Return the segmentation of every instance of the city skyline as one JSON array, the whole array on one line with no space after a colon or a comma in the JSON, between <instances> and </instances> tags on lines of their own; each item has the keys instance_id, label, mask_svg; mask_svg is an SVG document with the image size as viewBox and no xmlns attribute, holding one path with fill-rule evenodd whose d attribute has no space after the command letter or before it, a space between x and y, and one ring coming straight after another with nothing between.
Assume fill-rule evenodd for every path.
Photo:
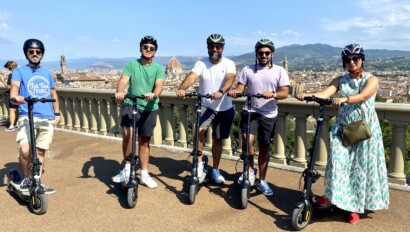
<instances>
[{"instance_id":1,"label":"city skyline","mask_svg":"<svg viewBox=\"0 0 410 232\"><path fill-rule=\"evenodd\" d=\"M262 38L269 38L279 47L295 44L305 44L320 43L341 47L349 43L360 43L367 49L384 49L410 51L410 2L402 0L365 0L361 1L349 0L341 2L320 0L312 2L307 1L293 2L266 1L256 0L251 2L243 0L233 2L213 1L175 1L171 2L153 1L148 3L143 1L103 2L94 0L86 1L57 2L49 0L44 0L32 5L20 0L2 2L2 9L0 13L0 45L2 59L25 59L21 49L24 41L29 38L37 38L42 40L46 47L45 61L55 61L63 54L74 59L88 57L109 58L134 57L139 55L138 44L141 37L148 34L155 36L159 44L158 56L185 55L206 55L205 40L210 33L221 33L226 39L225 55L230 56L251 52L256 41Z\"/></svg>"}]
</instances>

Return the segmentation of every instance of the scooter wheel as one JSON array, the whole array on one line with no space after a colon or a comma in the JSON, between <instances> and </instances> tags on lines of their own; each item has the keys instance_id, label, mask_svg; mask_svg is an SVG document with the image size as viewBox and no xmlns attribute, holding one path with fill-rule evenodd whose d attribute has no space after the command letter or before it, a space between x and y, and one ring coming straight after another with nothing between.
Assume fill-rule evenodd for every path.
<instances>
[{"instance_id":1,"label":"scooter wheel","mask_svg":"<svg viewBox=\"0 0 410 232\"><path fill-rule=\"evenodd\" d=\"M312 210L309 206L309 209L304 212L305 211L304 207L297 207L293 210L292 217L292 226L294 229L299 231L300 230L304 229L309 223L311 219L312 215Z\"/></svg>"},{"instance_id":2,"label":"scooter wheel","mask_svg":"<svg viewBox=\"0 0 410 232\"><path fill-rule=\"evenodd\" d=\"M243 209L247 208L249 196L250 196L250 186L246 187L242 187L241 190L241 208Z\"/></svg>"},{"instance_id":3,"label":"scooter wheel","mask_svg":"<svg viewBox=\"0 0 410 232\"><path fill-rule=\"evenodd\" d=\"M198 185L196 184L190 184L189 187L189 194L188 192L189 202L190 204L194 204L196 195L197 193Z\"/></svg>"},{"instance_id":4,"label":"scooter wheel","mask_svg":"<svg viewBox=\"0 0 410 232\"><path fill-rule=\"evenodd\" d=\"M29 205L30 209L34 214L39 215L45 214L48 208L48 202L47 198L45 194L31 194L30 197L29 201Z\"/></svg>"},{"instance_id":5,"label":"scooter wheel","mask_svg":"<svg viewBox=\"0 0 410 232\"><path fill-rule=\"evenodd\" d=\"M134 208L136 206L138 195L138 191L136 187L131 187L133 188L128 188L127 191L127 203L129 208Z\"/></svg>"}]
</instances>

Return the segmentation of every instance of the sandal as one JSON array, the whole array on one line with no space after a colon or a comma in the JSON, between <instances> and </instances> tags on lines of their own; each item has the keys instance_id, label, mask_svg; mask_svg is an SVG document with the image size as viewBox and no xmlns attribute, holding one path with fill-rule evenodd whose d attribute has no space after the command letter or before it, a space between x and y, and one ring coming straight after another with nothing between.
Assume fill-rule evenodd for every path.
<instances>
[{"instance_id":1,"label":"sandal","mask_svg":"<svg viewBox=\"0 0 410 232\"><path fill-rule=\"evenodd\" d=\"M353 212L349 212L348 219L348 221L350 224L354 224L358 222L360 218L358 214Z\"/></svg>"}]
</instances>

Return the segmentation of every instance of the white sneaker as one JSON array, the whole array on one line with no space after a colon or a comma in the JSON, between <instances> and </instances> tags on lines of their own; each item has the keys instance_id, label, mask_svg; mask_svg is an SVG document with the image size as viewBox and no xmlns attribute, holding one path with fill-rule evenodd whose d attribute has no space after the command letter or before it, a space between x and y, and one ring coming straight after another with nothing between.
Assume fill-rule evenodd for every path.
<instances>
[{"instance_id":1,"label":"white sneaker","mask_svg":"<svg viewBox=\"0 0 410 232\"><path fill-rule=\"evenodd\" d=\"M254 184L256 179L255 172L253 171L249 171L249 181L252 187ZM240 184L242 183L243 179L243 175L242 173L238 179L237 183Z\"/></svg>"},{"instance_id":2,"label":"white sneaker","mask_svg":"<svg viewBox=\"0 0 410 232\"><path fill-rule=\"evenodd\" d=\"M214 180L217 184L221 184L225 182L225 181L224 177L220 174L219 169L213 169L212 174L212 179L214 179Z\"/></svg>"},{"instance_id":3,"label":"white sneaker","mask_svg":"<svg viewBox=\"0 0 410 232\"><path fill-rule=\"evenodd\" d=\"M140 183L147 186L147 187L152 189L153 188L159 187L158 186L158 185L149 175L149 174L145 175L141 175Z\"/></svg>"},{"instance_id":4,"label":"white sneaker","mask_svg":"<svg viewBox=\"0 0 410 232\"><path fill-rule=\"evenodd\" d=\"M113 182L117 183L121 183L126 181L126 179L128 179L130 172L129 170L124 169L120 171L119 174L118 174L112 178Z\"/></svg>"},{"instance_id":5,"label":"white sneaker","mask_svg":"<svg viewBox=\"0 0 410 232\"><path fill-rule=\"evenodd\" d=\"M202 162L198 162L197 175L198 179L199 178L203 175L204 166L204 163L201 161Z\"/></svg>"}]
</instances>

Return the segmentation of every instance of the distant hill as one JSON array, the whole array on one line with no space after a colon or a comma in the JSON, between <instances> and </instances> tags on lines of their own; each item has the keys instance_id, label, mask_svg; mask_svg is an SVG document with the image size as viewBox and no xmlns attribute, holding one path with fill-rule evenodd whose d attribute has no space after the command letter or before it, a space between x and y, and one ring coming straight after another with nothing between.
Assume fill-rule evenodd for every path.
<instances>
[{"instance_id":1,"label":"distant hill","mask_svg":"<svg viewBox=\"0 0 410 232\"><path fill-rule=\"evenodd\" d=\"M282 47L276 49L273 61L276 64L281 65L286 55L291 70L304 69L327 70L329 69L340 68L341 64L340 58L341 48L332 46L325 44L313 44L299 45L296 44ZM95 68L98 69L123 69L129 60L135 59L138 57L110 58L92 58L70 59L67 57L67 69L78 69L78 70ZM371 66L375 63L375 68L379 67L380 60L388 59L391 64L381 66L384 68L388 68L393 65L396 68L395 62L400 62L399 67L410 70L407 59L403 60L403 58L410 57L410 51L406 51L379 49L366 49L366 63L367 67ZM235 61L238 69L242 69L245 65L254 64L255 60L255 56L254 52L228 57ZM195 62L204 56L177 56L177 59L181 62L183 69L188 70L192 68ZM56 70L60 69L60 64L58 60L51 62L44 62L44 66ZM162 65L166 65L172 56L159 56L154 59ZM16 61L20 64L25 64L26 60ZM0 64L3 64L7 61L0 59Z\"/></svg>"},{"instance_id":2,"label":"distant hill","mask_svg":"<svg viewBox=\"0 0 410 232\"><path fill-rule=\"evenodd\" d=\"M324 44L318 44L296 45L297 44L277 48L273 59L273 63L281 65L286 55L290 68L297 69L306 69L322 67L323 68L335 66L340 67L341 63L340 57L342 48L332 46ZM389 59L397 57L410 57L410 51L389 50L383 49L366 49L365 52L367 62L374 60L385 59ZM255 52L251 52L238 56L232 58L239 67L244 65L253 64L255 61Z\"/></svg>"}]
</instances>

